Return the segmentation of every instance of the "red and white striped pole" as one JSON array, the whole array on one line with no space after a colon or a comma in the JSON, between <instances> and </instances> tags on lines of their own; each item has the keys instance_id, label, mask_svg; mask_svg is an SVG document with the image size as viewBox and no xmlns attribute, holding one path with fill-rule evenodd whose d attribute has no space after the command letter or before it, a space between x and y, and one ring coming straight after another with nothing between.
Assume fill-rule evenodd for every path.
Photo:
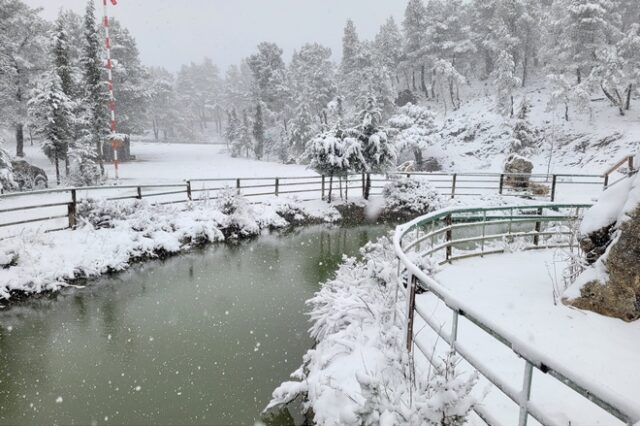
<instances>
[{"instance_id":1,"label":"red and white striped pole","mask_svg":"<svg viewBox=\"0 0 640 426\"><path fill-rule=\"evenodd\" d=\"M115 178L118 179L118 142L116 139L116 128L115 109L116 103L114 94L113 73L113 67L111 53L110 25L108 14L108 0L103 0L104 13L103 24L105 31L105 46L107 54L106 66L108 77L107 84L109 92L109 108L111 117L111 136L113 155L113 161L115 172ZM117 0L110 0L111 4L115 6L117 4Z\"/></svg>"}]
</instances>

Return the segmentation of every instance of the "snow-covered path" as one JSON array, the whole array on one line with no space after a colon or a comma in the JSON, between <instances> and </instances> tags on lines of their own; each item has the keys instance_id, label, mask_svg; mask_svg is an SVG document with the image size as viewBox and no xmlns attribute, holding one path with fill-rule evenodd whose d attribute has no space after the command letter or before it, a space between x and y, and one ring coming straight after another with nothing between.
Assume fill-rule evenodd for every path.
<instances>
[{"instance_id":1,"label":"snow-covered path","mask_svg":"<svg viewBox=\"0 0 640 426\"><path fill-rule=\"evenodd\" d=\"M640 385L640 371L635 367L640 349L640 323L628 323L560 305L554 305L552 296L553 280L560 280L564 263L559 252L554 249L536 252L521 252L460 261L444 268L434 278L450 290L454 296L471 304L476 312L482 312L489 323L496 323L509 333L567 368L572 375L579 377L592 388L626 401L630 406L638 407L637 389ZM532 400L560 424L585 425L611 425L619 423L605 412L551 378L534 369ZM509 349L465 320L460 321L459 340L504 380L517 389L521 389L524 365ZM494 387L484 401L485 408L506 424L517 424L517 407ZM417 304L449 329L451 318L450 311L431 294L417 296ZM418 335L430 348L434 343L434 334L419 321L414 330L421 330ZM447 346L441 342L440 350Z\"/></svg>"}]
</instances>

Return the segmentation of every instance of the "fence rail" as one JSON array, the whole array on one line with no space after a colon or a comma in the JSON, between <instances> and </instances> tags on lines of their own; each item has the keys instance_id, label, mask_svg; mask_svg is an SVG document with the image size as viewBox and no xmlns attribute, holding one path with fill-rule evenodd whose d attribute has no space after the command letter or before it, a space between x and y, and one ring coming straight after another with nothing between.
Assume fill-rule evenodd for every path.
<instances>
[{"instance_id":1,"label":"fence rail","mask_svg":"<svg viewBox=\"0 0 640 426\"><path fill-rule=\"evenodd\" d=\"M505 252L506 247L490 243L497 240L513 241L522 240L521 249L528 250L555 247L567 247L575 244L572 230L589 204L554 204L465 209L448 209L421 217L397 228L394 237L394 248L399 261L398 267L399 281L398 290L407 293L406 332L407 350L412 351L415 346L429 361L433 363L433 350L415 339L414 326L416 315L434 332L519 408L519 426L525 426L530 416L544 425L557 424L543 406L531 401L532 379L535 372L549 376L585 398L625 424L632 425L640 420L640 407L629 406L626 401L592 388L561 365L539 353L527 343L518 340L500 325L487 320L466 303L451 296L447 290L415 264L415 253L423 257L428 257L441 264L446 264L461 259ZM466 318L472 326L506 346L518 357L524 360L522 386L519 390L503 379L487 364L480 360L458 335L459 318ZM416 292L420 287L436 296L451 312L451 329L448 333L427 313L416 306ZM477 415L490 425L500 424L487 408L480 406L475 409Z\"/></svg>"},{"instance_id":2,"label":"fence rail","mask_svg":"<svg viewBox=\"0 0 640 426\"><path fill-rule=\"evenodd\" d=\"M488 173L393 173L386 175L368 175L363 174L344 176L340 178L319 175L280 177L264 177L193 179L178 183L143 185L100 186L56 189L4 194L0 195L0 229L20 231L28 224L35 224L46 231L73 228L77 223L78 203L88 199L125 200L148 199L161 204L176 204L216 198L216 193L227 188L235 189L237 193L250 198L254 201L260 201L265 197L297 194L308 199L326 199L330 192L342 198L364 195L369 180L369 196L379 196L387 183L392 179L404 176L412 177L430 182L436 190L451 198L478 195L500 194L554 200L570 185L592 185L594 195L604 187L604 176L582 174L528 175ZM0 237L10 236L8 232L3 232Z\"/></svg>"}]
</instances>

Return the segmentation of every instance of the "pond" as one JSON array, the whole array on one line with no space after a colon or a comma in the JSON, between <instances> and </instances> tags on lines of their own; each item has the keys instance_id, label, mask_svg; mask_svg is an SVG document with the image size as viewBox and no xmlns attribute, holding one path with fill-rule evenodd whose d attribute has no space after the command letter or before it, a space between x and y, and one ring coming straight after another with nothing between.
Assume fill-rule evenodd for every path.
<instances>
[{"instance_id":1,"label":"pond","mask_svg":"<svg viewBox=\"0 0 640 426\"><path fill-rule=\"evenodd\" d=\"M319 283L331 277L344 254L355 255L366 242L384 234L388 228L376 226L346 228L315 226L280 234L268 234L256 239L232 244L220 244L165 260L140 264L125 272L95 280L85 288L65 290L56 297L41 298L0 310L0 424L253 424L257 421L275 425L300 424L303 420L299 412L287 410L262 419L260 413L269 400L273 389L300 365L302 356L313 344L307 333L309 325L304 302L319 288Z\"/></svg>"}]
</instances>

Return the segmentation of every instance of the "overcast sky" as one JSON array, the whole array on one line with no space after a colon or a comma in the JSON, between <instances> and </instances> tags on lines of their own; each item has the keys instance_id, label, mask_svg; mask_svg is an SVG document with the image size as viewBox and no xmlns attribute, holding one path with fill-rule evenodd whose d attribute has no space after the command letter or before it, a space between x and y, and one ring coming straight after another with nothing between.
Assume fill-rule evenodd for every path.
<instances>
[{"instance_id":1,"label":"overcast sky","mask_svg":"<svg viewBox=\"0 0 640 426\"><path fill-rule=\"evenodd\" d=\"M386 18L393 15L399 25L402 20L406 0L119 0L118 6L110 8L110 14L118 19L130 30L137 40L143 62L151 66L163 66L172 71L178 70L181 64L200 60L207 55L224 70L228 66L253 53L258 42L265 41L276 42L285 52L285 57L288 61L293 50L306 42L316 41L331 48L335 59L340 58L342 31L347 18L351 17L356 24L361 38L372 38ZM30 5L44 8L43 17L54 20L60 8L68 8L82 14L85 8L86 0L23 0ZM102 15L102 0L96 0L98 12Z\"/></svg>"}]
</instances>

